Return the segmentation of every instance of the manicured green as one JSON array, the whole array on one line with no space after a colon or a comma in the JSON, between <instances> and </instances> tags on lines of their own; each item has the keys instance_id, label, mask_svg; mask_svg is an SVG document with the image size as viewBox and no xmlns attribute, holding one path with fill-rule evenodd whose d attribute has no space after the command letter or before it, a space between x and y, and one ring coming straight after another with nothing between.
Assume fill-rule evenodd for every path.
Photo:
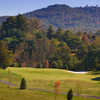
<instances>
[{"instance_id":1,"label":"manicured green","mask_svg":"<svg viewBox=\"0 0 100 100\"><path fill-rule=\"evenodd\" d=\"M0 83L0 100L54 100L55 94L53 93L49 93L36 91L26 90L20 90L16 88L10 88L12 87L9 88L4 85ZM66 95L57 95L57 100L66 100ZM87 98L89 99L80 97L79 100L97 100L95 99ZM74 97L73 100L78 100L78 97Z\"/></svg>"},{"instance_id":2,"label":"manicured green","mask_svg":"<svg viewBox=\"0 0 100 100\"><path fill-rule=\"evenodd\" d=\"M100 75L98 71L98 73L94 73L90 72L86 74L75 74L71 73L66 70L50 69L44 69L26 68L9 68L5 70L0 70L0 80L6 80L6 81L10 79L10 83L11 82L18 85L16 86L18 87L12 87L11 85L9 89L8 86L9 85L5 85L1 83L0 84L0 100L19 100L17 99L26 100L54 100L54 93L48 93L36 90L32 91L33 90L24 90L20 91L18 88L22 77L24 77L27 83L27 88L37 88L49 90L54 90L54 85L55 81L59 80L61 81L61 85L59 89L60 92L68 92L71 88L73 89L73 93L77 93L77 95L80 91L80 94L86 94L92 96L100 96L100 83L99 79ZM66 95L57 95L58 99L56 100L66 100ZM79 100L95 100L97 99L88 98L88 99L85 97L79 97L80 99ZM78 100L78 98L78 97L74 97L73 100ZM9 72L11 73L8 73Z\"/></svg>"}]
</instances>

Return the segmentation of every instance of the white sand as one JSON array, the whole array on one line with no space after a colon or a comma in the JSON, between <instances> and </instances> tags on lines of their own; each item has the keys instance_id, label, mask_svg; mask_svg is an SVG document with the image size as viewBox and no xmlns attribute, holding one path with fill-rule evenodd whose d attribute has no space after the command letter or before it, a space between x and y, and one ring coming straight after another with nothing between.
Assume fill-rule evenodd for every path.
<instances>
[{"instance_id":1,"label":"white sand","mask_svg":"<svg viewBox=\"0 0 100 100\"><path fill-rule=\"evenodd\" d=\"M78 72L74 71L67 71L69 72L77 74L85 74L89 72L82 71Z\"/></svg>"}]
</instances>

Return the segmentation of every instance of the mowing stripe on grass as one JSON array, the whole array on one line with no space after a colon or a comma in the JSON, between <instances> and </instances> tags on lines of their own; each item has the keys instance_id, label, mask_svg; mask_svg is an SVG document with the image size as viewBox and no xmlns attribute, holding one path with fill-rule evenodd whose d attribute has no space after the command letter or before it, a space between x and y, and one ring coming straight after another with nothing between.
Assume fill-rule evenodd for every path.
<instances>
[{"instance_id":1,"label":"mowing stripe on grass","mask_svg":"<svg viewBox=\"0 0 100 100\"><path fill-rule=\"evenodd\" d=\"M34 90L38 91L51 93L55 93L55 91L53 90L49 90L37 88L28 88L28 90ZM86 97L91 98L100 99L100 97L96 96L91 96L84 94L74 94L74 96ZM0 80L0 82L7 85L16 87L18 85L14 84L13 84L9 82L2 80ZM61 92L58 94L66 95L68 93L66 92L62 92L61 94Z\"/></svg>"},{"instance_id":2,"label":"mowing stripe on grass","mask_svg":"<svg viewBox=\"0 0 100 100\"><path fill-rule=\"evenodd\" d=\"M6 84L10 86L14 86L15 88L16 84L13 84L9 82L2 80L0 80L1 83Z\"/></svg>"}]
</instances>

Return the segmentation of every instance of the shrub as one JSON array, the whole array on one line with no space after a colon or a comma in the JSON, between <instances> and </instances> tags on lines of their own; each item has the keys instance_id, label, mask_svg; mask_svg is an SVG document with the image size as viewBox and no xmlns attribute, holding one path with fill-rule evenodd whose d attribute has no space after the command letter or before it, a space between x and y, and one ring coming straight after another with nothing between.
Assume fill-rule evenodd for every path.
<instances>
[{"instance_id":1,"label":"shrub","mask_svg":"<svg viewBox=\"0 0 100 100\"><path fill-rule=\"evenodd\" d=\"M61 84L60 81L56 81L54 84L55 92L55 100L56 100L56 97L59 92L60 84Z\"/></svg>"},{"instance_id":2,"label":"shrub","mask_svg":"<svg viewBox=\"0 0 100 100\"><path fill-rule=\"evenodd\" d=\"M21 90L26 89L26 81L23 77L20 84L20 89L23 89Z\"/></svg>"},{"instance_id":3,"label":"shrub","mask_svg":"<svg viewBox=\"0 0 100 100\"><path fill-rule=\"evenodd\" d=\"M56 81L54 85L56 92L56 94L58 94L61 82L60 84L60 81Z\"/></svg>"},{"instance_id":4,"label":"shrub","mask_svg":"<svg viewBox=\"0 0 100 100\"><path fill-rule=\"evenodd\" d=\"M67 94L67 100L72 100L73 94L73 93L72 89L70 89Z\"/></svg>"}]
</instances>

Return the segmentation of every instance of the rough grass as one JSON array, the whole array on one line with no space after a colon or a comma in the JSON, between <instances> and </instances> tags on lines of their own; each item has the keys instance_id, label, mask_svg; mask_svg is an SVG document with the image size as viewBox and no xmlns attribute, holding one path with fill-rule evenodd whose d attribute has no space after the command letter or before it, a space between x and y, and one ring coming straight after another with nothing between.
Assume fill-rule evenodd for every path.
<instances>
[{"instance_id":1,"label":"rough grass","mask_svg":"<svg viewBox=\"0 0 100 100\"><path fill-rule=\"evenodd\" d=\"M21 68L9 68L9 72L8 74L8 69L4 70L0 70L0 79L7 80L9 81L9 76L11 82L17 84L18 87L20 82L20 81L23 76L26 79L27 83L27 88L37 88L49 90L54 90L54 85L55 81L59 80L61 81L60 92L66 92L71 88L73 89L74 93L76 93L80 92L82 94L87 94L91 96L100 96L100 84L99 80L100 74L95 72L95 73L90 72L87 74L76 74L70 73L64 70L50 69L45 69ZM36 91L27 90L21 91L16 88L7 88L7 85L4 85L0 83L0 100L16 100L20 99L21 100L53 100L54 98L54 93L48 93L44 92ZM58 96L57 100L66 100L66 96L64 95L58 95ZM79 100L95 100L97 99L87 98L89 99L81 97L80 98ZM76 98L75 96L73 100L78 100L77 96ZM12 98L15 97L17 98ZM10 93L10 97L9 95ZM41 99L42 98L44 99Z\"/></svg>"}]
</instances>

